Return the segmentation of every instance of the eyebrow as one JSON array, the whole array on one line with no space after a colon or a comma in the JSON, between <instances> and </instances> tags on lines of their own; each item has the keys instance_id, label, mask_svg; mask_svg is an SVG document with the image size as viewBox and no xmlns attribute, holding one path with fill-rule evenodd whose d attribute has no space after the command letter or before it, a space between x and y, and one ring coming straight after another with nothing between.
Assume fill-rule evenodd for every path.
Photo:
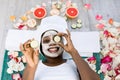
<instances>
[{"instance_id":1,"label":"eyebrow","mask_svg":"<svg viewBox=\"0 0 120 80\"><path fill-rule=\"evenodd\" d=\"M42 38L46 38L50 36L45 36Z\"/></svg>"}]
</instances>

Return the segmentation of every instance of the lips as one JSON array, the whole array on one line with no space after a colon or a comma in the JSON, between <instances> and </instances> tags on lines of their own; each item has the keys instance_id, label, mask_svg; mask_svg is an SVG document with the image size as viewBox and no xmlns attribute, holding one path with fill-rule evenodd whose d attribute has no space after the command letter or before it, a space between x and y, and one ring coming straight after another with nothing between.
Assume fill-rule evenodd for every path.
<instances>
[{"instance_id":1,"label":"lips","mask_svg":"<svg viewBox=\"0 0 120 80\"><path fill-rule=\"evenodd\" d=\"M58 52L59 48L60 47L52 47L47 50L51 53L55 53Z\"/></svg>"}]
</instances>

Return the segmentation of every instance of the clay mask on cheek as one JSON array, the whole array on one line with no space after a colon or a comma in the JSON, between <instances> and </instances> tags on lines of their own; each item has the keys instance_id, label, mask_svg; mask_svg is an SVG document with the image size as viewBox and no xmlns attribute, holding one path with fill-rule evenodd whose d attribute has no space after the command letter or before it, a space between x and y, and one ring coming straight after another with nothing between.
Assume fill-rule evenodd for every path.
<instances>
[{"instance_id":1,"label":"clay mask on cheek","mask_svg":"<svg viewBox=\"0 0 120 80\"><path fill-rule=\"evenodd\" d=\"M42 38L42 46L43 52L46 56L51 57L57 57L63 52L63 48L56 44L54 40L53 39L54 35L58 34L57 33L56 31L51 31L53 30L49 31L45 32L45 33Z\"/></svg>"}]
</instances>

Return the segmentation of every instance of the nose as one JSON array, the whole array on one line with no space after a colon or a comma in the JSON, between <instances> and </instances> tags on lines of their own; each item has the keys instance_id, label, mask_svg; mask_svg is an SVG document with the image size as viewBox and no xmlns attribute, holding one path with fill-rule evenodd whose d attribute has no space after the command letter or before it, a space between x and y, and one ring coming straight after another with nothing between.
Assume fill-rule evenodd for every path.
<instances>
[{"instance_id":1,"label":"nose","mask_svg":"<svg viewBox=\"0 0 120 80\"><path fill-rule=\"evenodd\" d=\"M58 44L52 43L48 46L56 46Z\"/></svg>"},{"instance_id":2,"label":"nose","mask_svg":"<svg viewBox=\"0 0 120 80\"><path fill-rule=\"evenodd\" d=\"M51 36L51 40L49 44L49 46L56 46L57 45L53 39L53 36Z\"/></svg>"}]
</instances>

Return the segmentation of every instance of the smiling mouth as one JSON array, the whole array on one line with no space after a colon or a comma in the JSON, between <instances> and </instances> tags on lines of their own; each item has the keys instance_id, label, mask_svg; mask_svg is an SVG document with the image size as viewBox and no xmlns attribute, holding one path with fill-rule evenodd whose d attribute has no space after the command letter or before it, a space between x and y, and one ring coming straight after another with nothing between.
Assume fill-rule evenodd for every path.
<instances>
[{"instance_id":1,"label":"smiling mouth","mask_svg":"<svg viewBox=\"0 0 120 80\"><path fill-rule=\"evenodd\" d=\"M55 53L58 52L59 48L60 47L52 47L47 50L51 53Z\"/></svg>"}]
</instances>

